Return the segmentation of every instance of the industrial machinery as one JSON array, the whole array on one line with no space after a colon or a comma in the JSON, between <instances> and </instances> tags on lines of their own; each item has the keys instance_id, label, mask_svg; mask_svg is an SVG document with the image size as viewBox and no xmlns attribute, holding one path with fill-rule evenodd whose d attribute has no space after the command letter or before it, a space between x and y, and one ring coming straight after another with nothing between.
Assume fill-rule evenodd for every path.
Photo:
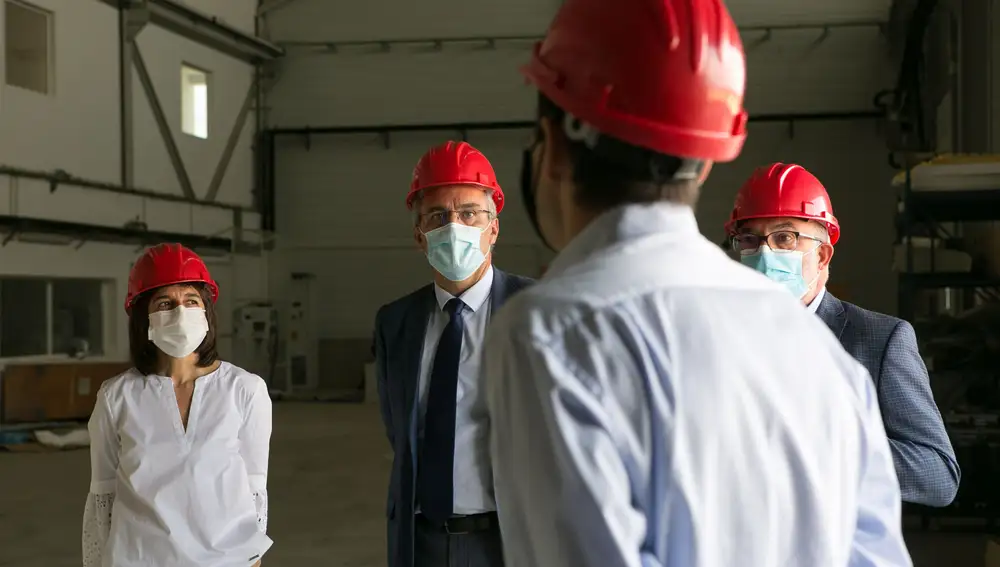
<instances>
[{"instance_id":1,"label":"industrial machinery","mask_svg":"<svg viewBox=\"0 0 1000 567\"><path fill-rule=\"evenodd\" d=\"M246 369L259 375L265 379L270 389L275 389L275 362L277 357L278 335L278 311L270 302L252 302L239 306L234 313L234 337L233 344L235 361Z\"/></svg>"},{"instance_id":2,"label":"industrial machinery","mask_svg":"<svg viewBox=\"0 0 1000 567\"><path fill-rule=\"evenodd\" d=\"M287 331L285 335L285 392L290 395L295 392L314 391L318 388L318 343L316 339L316 322L312 308L316 303L313 296L315 289L312 274L293 273L289 291L290 303L287 312Z\"/></svg>"}]
</instances>

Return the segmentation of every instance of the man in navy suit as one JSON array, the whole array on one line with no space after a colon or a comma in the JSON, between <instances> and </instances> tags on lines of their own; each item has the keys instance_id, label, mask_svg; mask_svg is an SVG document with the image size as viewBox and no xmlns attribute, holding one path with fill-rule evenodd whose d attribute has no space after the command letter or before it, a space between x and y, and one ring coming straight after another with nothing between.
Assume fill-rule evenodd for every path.
<instances>
[{"instance_id":1,"label":"man in navy suit","mask_svg":"<svg viewBox=\"0 0 1000 567\"><path fill-rule=\"evenodd\" d=\"M958 490L960 472L955 455L931 391L927 369L919 353L915 333L910 323L894 317L870 311L838 299L826 290L830 263L841 231L827 192L816 177L798 165L777 163L757 169L740 190L726 230L742 262L783 285L826 323L847 351L866 367L875 382L885 427L889 439L903 501L942 508L952 502Z\"/></svg>"},{"instance_id":2,"label":"man in navy suit","mask_svg":"<svg viewBox=\"0 0 1000 567\"><path fill-rule=\"evenodd\" d=\"M381 413L394 454L387 505L388 567L503 567L503 558L488 444L488 423L478 367L488 319L506 300L532 282L528 279L504 273L492 266L492 249L500 232L497 217L505 200L488 158L467 143L448 142L425 153L415 169L406 205L414 214L414 238L434 270L434 283L382 307L376 315L374 344Z\"/></svg>"}]
</instances>

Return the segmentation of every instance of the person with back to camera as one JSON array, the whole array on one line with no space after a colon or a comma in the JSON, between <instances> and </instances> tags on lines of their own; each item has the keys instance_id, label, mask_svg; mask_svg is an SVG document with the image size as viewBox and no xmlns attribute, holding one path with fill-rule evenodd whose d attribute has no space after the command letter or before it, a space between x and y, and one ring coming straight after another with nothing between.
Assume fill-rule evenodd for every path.
<instances>
[{"instance_id":1,"label":"person with back to camera","mask_svg":"<svg viewBox=\"0 0 1000 567\"><path fill-rule=\"evenodd\" d=\"M507 565L519 567L912 567L901 532L900 491L871 376L843 348L826 326L776 283L734 261L700 233L693 208L714 162L732 162L740 153L748 131L744 106L746 63L739 30L721 0L566 0L523 72L539 92L536 139L524 156L522 187L528 216L545 242L558 253L542 280L511 299L490 323L483 361L496 500Z\"/></svg>"},{"instance_id":2,"label":"person with back to camera","mask_svg":"<svg viewBox=\"0 0 1000 567\"><path fill-rule=\"evenodd\" d=\"M271 404L266 383L258 376L217 358L215 305L220 291L200 256L178 244L161 244L146 250L130 271L126 301L131 359L134 367L102 384L89 425L91 444L91 481L83 525L83 567L258 567L273 541L266 535L267 519L266 482L272 421Z\"/></svg>"}]
</instances>

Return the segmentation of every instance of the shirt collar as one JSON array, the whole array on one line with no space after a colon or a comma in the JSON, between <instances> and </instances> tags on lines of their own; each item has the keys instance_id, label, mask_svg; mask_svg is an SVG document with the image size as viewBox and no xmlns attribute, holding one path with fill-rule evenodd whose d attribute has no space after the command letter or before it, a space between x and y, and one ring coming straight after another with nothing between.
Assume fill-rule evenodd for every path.
<instances>
[{"instance_id":1,"label":"shirt collar","mask_svg":"<svg viewBox=\"0 0 1000 567\"><path fill-rule=\"evenodd\" d=\"M826 292L825 285L819 292L813 300L813 301L809 303L807 307L808 311L814 314L817 313L819 307L825 296Z\"/></svg>"},{"instance_id":2,"label":"shirt collar","mask_svg":"<svg viewBox=\"0 0 1000 567\"><path fill-rule=\"evenodd\" d=\"M459 296L472 312L475 312L485 304L490 295L493 282L494 270L491 264L478 282L477 282L463 293ZM435 284L434 289L437 302L440 307L443 311L448 301L456 297L439 286Z\"/></svg>"},{"instance_id":3,"label":"shirt collar","mask_svg":"<svg viewBox=\"0 0 1000 567\"><path fill-rule=\"evenodd\" d=\"M545 276L554 276L600 251L604 249L613 249L649 236L668 234L675 234L681 237L701 238L693 210L688 206L666 202L654 203L656 204L627 205L610 210L597 217L566 246L551 263Z\"/></svg>"}]
</instances>

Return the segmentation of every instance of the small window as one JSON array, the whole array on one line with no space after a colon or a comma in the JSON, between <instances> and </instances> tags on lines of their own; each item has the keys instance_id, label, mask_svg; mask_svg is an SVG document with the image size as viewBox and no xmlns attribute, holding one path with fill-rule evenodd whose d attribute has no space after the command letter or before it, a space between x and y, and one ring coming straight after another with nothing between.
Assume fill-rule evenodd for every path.
<instances>
[{"instance_id":1,"label":"small window","mask_svg":"<svg viewBox=\"0 0 1000 567\"><path fill-rule=\"evenodd\" d=\"M95 356L104 354L103 281L94 279L52 279L51 306L51 338L53 354L66 354L72 356Z\"/></svg>"},{"instance_id":2,"label":"small window","mask_svg":"<svg viewBox=\"0 0 1000 567\"><path fill-rule=\"evenodd\" d=\"M189 66L181 66L182 131L187 134L202 139L207 139L209 119L208 115L209 99L209 73Z\"/></svg>"},{"instance_id":3,"label":"small window","mask_svg":"<svg viewBox=\"0 0 1000 567\"><path fill-rule=\"evenodd\" d=\"M94 279L55 279L4 277L0 279L0 358L44 355L95 356L104 354L103 281Z\"/></svg>"},{"instance_id":4,"label":"small window","mask_svg":"<svg viewBox=\"0 0 1000 567\"><path fill-rule=\"evenodd\" d=\"M19 1L5 0L5 36L6 84L44 94L51 93L51 74L52 51L51 47L52 27L52 13Z\"/></svg>"},{"instance_id":5,"label":"small window","mask_svg":"<svg viewBox=\"0 0 1000 567\"><path fill-rule=\"evenodd\" d=\"M48 313L48 281L34 278L3 278L0 282L0 326L0 357L13 357L49 354Z\"/></svg>"}]
</instances>

